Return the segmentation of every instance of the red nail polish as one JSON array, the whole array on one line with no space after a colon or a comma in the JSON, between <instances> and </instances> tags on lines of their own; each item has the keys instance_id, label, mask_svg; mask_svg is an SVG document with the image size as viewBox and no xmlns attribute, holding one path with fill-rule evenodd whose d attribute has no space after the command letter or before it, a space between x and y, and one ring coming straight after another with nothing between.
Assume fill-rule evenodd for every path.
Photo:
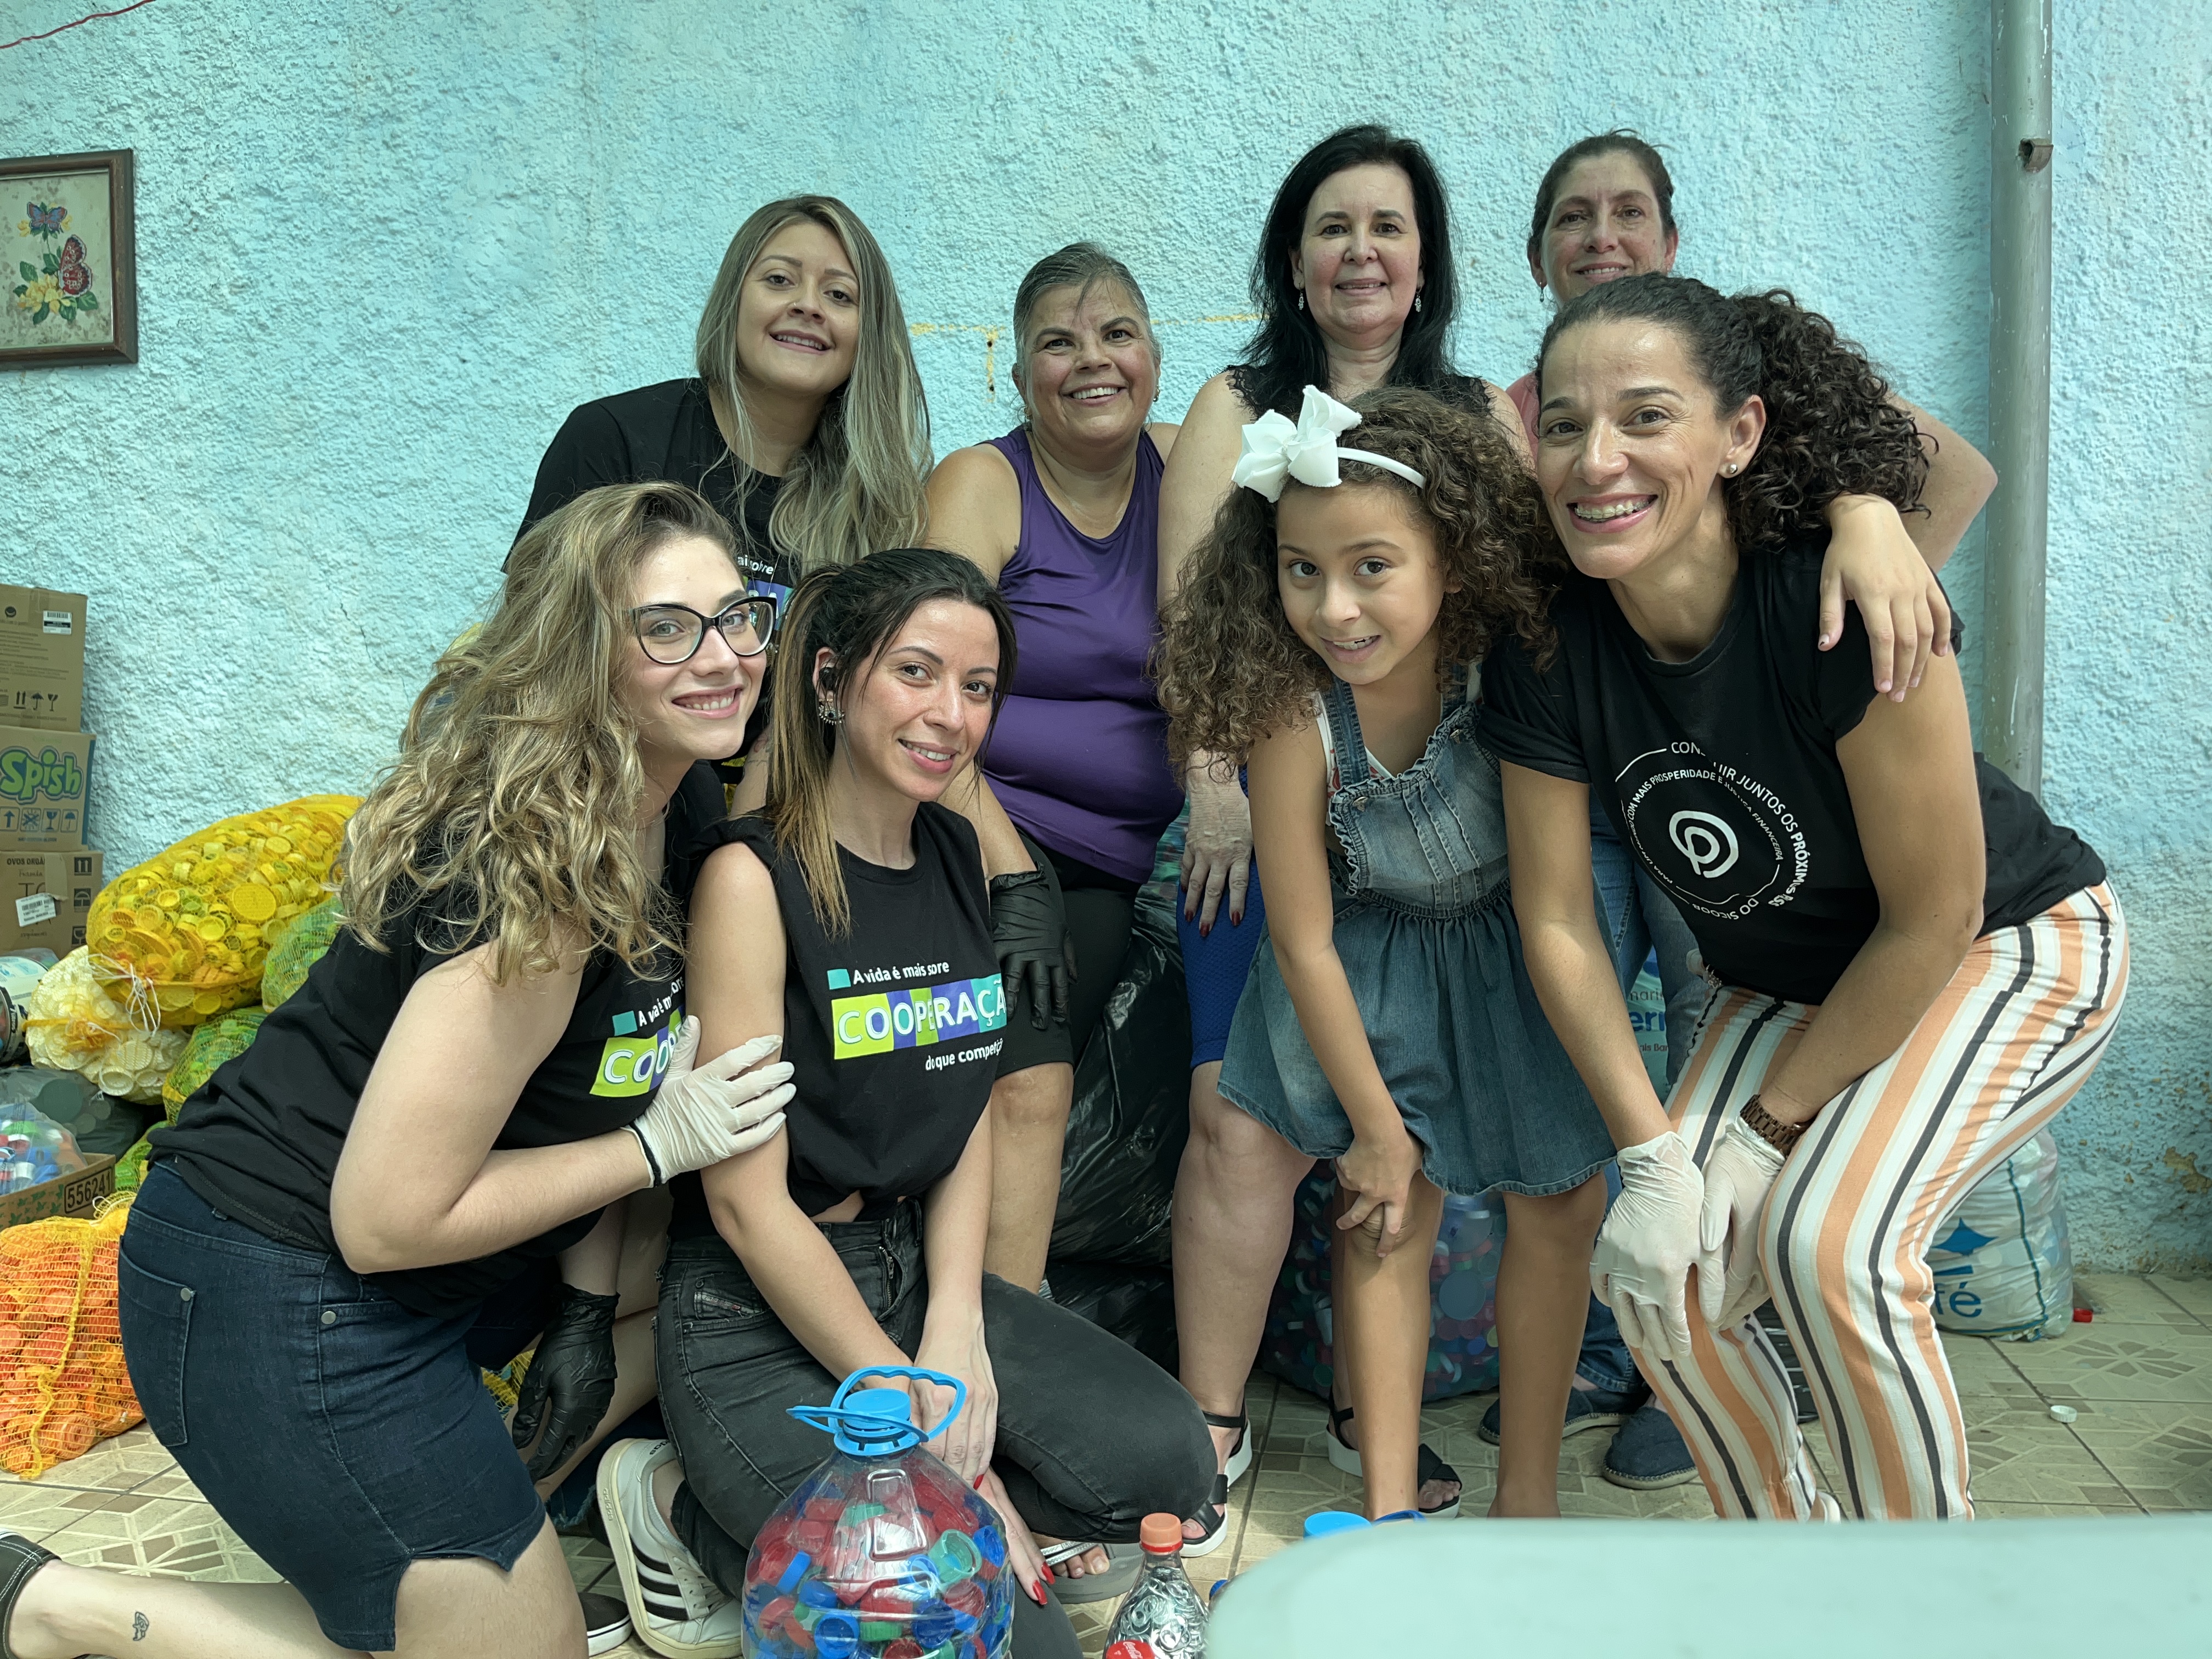
<instances>
[{"instance_id":1,"label":"red nail polish","mask_svg":"<svg viewBox=\"0 0 2212 1659\"><path fill-rule=\"evenodd\" d=\"M1038 1606L1047 1606L1047 1596L1042 1578L1039 1579L1030 1586L1030 1595Z\"/></svg>"},{"instance_id":2,"label":"red nail polish","mask_svg":"<svg viewBox=\"0 0 2212 1659\"><path fill-rule=\"evenodd\" d=\"M975 1490L981 1490L986 1477L984 1474L979 1474L974 1480L972 1486Z\"/></svg>"}]
</instances>

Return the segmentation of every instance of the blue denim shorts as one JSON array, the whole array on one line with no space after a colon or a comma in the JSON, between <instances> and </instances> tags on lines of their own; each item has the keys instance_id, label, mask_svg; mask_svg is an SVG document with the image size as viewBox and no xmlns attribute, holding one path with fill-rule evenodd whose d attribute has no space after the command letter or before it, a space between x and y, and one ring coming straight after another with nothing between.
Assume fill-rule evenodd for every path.
<instances>
[{"instance_id":1,"label":"blue denim shorts","mask_svg":"<svg viewBox=\"0 0 2212 1659\"><path fill-rule=\"evenodd\" d=\"M326 1638L343 1649L387 1651L396 1647L395 1604L401 1576L416 1559L483 1558L510 1571L544 1524L545 1514L477 1367L503 1364L542 1327L551 1300L551 1264L492 1298L489 1315L437 1318L411 1311L350 1271L338 1257L279 1244L212 1210L172 1169L150 1170L131 1212L119 1255L118 1307L129 1373L150 1426L190 1480L249 1547L307 1598Z\"/></svg>"}]
</instances>

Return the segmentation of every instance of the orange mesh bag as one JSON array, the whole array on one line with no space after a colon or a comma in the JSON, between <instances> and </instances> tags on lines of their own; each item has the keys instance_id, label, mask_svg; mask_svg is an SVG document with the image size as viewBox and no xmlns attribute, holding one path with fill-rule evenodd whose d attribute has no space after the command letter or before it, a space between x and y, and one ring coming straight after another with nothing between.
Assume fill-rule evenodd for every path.
<instances>
[{"instance_id":1,"label":"orange mesh bag","mask_svg":"<svg viewBox=\"0 0 2212 1659\"><path fill-rule=\"evenodd\" d=\"M220 821L119 876L99 893L88 919L86 940L96 969L110 981L129 981L131 991L151 1002L163 1027L193 1026L254 998L269 951L301 915L323 901L347 821L361 802L354 796L318 795Z\"/></svg>"},{"instance_id":2,"label":"orange mesh bag","mask_svg":"<svg viewBox=\"0 0 2212 1659\"><path fill-rule=\"evenodd\" d=\"M131 1200L114 1202L96 1219L55 1218L0 1231L0 1469L32 1479L137 1424L143 1418L125 1368L117 1310L117 1259Z\"/></svg>"}]
</instances>

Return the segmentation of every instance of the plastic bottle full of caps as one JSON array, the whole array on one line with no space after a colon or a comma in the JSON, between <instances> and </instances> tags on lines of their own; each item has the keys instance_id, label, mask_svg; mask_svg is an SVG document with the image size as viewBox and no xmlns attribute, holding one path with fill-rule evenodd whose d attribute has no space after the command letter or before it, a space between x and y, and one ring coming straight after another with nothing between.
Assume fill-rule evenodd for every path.
<instances>
[{"instance_id":1,"label":"plastic bottle full of caps","mask_svg":"<svg viewBox=\"0 0 2212 1659\"><path fill-rule=\"evenodd\" d=\"M1109 1630L1106 1652L1115 1659L1193 1659L1206 1653L1206 1607L1189 1580L1182 1559L1183 1539L1181 1518L1164 1512L1146 1516L1139 1529L1144 1561L1139 1577L1119 1608Z\"/></svg>"}]
</instances>

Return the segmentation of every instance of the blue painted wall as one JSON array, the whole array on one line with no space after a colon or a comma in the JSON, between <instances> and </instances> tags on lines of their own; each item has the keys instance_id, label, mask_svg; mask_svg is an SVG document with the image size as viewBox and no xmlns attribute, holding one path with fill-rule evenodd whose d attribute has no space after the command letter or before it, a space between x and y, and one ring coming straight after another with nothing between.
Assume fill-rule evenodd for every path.
<instances>
[{"instance_id":1,"label":"blue painted wall","mask_svg":"<svg viewBox=\"0 0 2212 1659\"><path fill-rule=\"evenodd\" d=\"M1453 189L1468 298L1462 364L1503 380L1524 368L1545 314L1520 252L1534 179L1564 142L1624 123L1671 146L1687 270L1729 286L1787 283L1867 344L1908 392L1973 436L1985 428L1987 18L1971 0L1699 0L1404 8L1372 24L1334 6L1258 0L859 4L799 12L750 0L522 0L501 8L164 1L0 56L0 147L20 154L127 146L137 151L143 359L137 367L0 374L0 499L8 578L93 595L89 720L104 735L94 824L116 869L218 814L372 776L435 651L485 603L544 443L577 401L687 371L693 322L729 233L763 199L804 188L841 195L872 224L896 264L944 453L1013 423L1002 330L1018 276L1037 255L1081 235L1114 246L1146 282L1168 356L1163 413L1172 415L1243 338L1244 268L1271 189L1304 145L1346 119L1386 118L1431 145ZM2211 935L2212 581L2197 526L2212 459L2203 279L2187 234L2212 134L2205 8L2060 0L2049 798L2112 859L2137 931L2136 989L2112 1058L2063 1124L2077 1247L2098 1263L2212 1267L2212 1052L2197 942ZM15 0L5 35L34 33L82 15L78 0ZM1970 623L1979 609L1978 533L1951 577Z\"/></svg>"}]
</instances>

